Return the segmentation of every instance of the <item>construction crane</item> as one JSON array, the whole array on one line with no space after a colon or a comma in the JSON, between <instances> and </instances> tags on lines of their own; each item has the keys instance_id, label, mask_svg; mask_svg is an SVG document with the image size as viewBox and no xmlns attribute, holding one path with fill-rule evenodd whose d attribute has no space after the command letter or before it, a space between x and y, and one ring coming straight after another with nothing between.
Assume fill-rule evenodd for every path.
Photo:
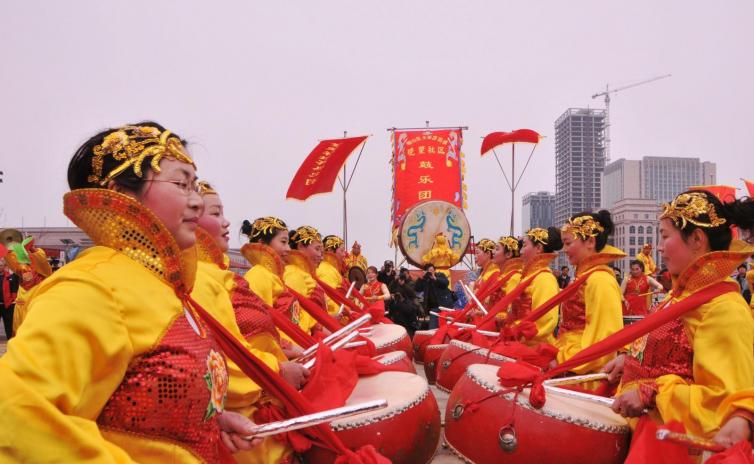
<instances>
[{"instance_id":1,"label":"construction crane","mask_svg":"<svg viewBox=\"0 0 754 464\"><path fill-rule=\"evenodd\" d=\"M610 114L609 110L610 106L611 94L642 85L666 78L671 77L671 74L659 76L610 90L608 83L606 86L606 91L594 94L591 98L594 99L604 95L605 109L605 146L607 163L610 161L610 146L611 142L610 133Z\"/></svg>"}]
</instances>

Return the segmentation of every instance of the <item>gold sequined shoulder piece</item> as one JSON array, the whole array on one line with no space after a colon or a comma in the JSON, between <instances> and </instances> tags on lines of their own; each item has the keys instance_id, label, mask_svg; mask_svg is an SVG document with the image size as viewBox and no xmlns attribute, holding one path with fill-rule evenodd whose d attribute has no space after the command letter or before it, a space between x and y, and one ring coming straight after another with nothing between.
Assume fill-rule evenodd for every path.
<instances>
[{"instance_id":1,"label":"gold sequined shoulder piece","mask_svg":"<svg viewBox=\"0 0 754 464\"><path fill-rule=\"evenodd\" d=\"M157 217L148 209L131 197L107 189L78 189L64 195L64 213L72 222L86 233L95 244L111 248L142 264L147 269L172 286L177 292L188 294L193 286L196 269L196 250L194 246L181 252L174 238Z\"/></svg>"},{"instance_id":2,"label":"gold sequined shoulder piece","mask_svg":"<svg viewBox=\"0 0 754 464\"><path fill-rule=\"evenodd\" d=\"M557 253L541 253L535 257L528 265L524 265L523 272L523 276L527 277L535 273L544 269L548 269L551 262L557 257Z\"/></svg>"},{"instance_id":3,"label":"gold sequined shoulder piece","mask_svg":"<svg viewBox=\"0 0 754 464\"><path fill-rule=\"evenodd\" d=\"M315 274L315 270L311 262L301 251L297 250L291 250L288 255L286 259L287 264L293 265L305 271L314 277Z\"/></svg>"},{"instance_id":4,"label":"gold sequined shoulder piece","mask_svg":"<svg viewBox=\"0 0 754 464\"><path fill-rule=\"evenodd\" d=\"M728 250L706 253L698 258L681 273L673 283L673 295L679 295L690 292L694 292L716 283L724 280L734 273L738 266L754 253L754 247L739 240L733 240Z\"/></svg>"},{"instance_id":5,"label":"gold sequined shoulder piece","mask_svg":"<svg viewBox=\"0 0 754 464\"><path fill-rule=\"evenodd\" d=\"M261 243L246 243L241 249L242 255L254 266L259 265L264 267L274 274L282 279L284 274L284 270L285 266L282 260L276 251L268 245Z\"/></svg>"},{"instance_id":6,"label":"gold sequined shoulder piece","mask_svg":"<svg viewBox=\"0 0 754 464\"><path fill-rule=\"evenodd\" d=\"M215 264L222 269L228 269L225 255L212 236L204 229L200 227L197 227L196 232L196 239L197 255L199 260Z\"/></svg>"}]
</instances>

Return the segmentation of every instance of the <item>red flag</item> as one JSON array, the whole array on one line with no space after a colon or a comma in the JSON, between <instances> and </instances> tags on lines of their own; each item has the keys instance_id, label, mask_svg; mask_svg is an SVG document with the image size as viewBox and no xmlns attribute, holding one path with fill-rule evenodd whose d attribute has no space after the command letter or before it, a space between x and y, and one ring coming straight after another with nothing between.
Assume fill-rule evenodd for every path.
<instances>
[{"instance_id":1,"label":"red flag","mask_svg":"<svg viewBox=\"0 0 754 464\"><path fill-rule=\"evenodd\" d=\"M367 136L322 140L307 157L297 171L289 187L286 198L293 198L301 200L305 200L313 195L332 191L339 173L343 165L352 152L367 139Z\"/></svg>"},{"instance_id":2,"label":"red flag","mask_svg":"<svg viewBox=\"0 0 754 464\"><path fill-rule=\"evenodd\" d=\"M735 201L735 187L731 186L723 185L700 185L698 186L693 186L688 189L693 190L704 190L716 196L721 202L725 203L729 203Z\"/></svg>"},{"instance_id":3,"label":"red flag","mask_svg":"<svg viewBox=\"0 0 754 464\"><path fill-rule=\"evenodd\" d=\"M493 132L487 135L483 140L481 148L481 155L482 155L502 144L507 143L523 142L530 143L539 143L540 138L540 134L533 130L529 129L520 129L509 132Z\"/></svg>"},{"instance_id":4,"label":"red flag","mask_svg":"<svg viewBox=\"0 0 754 464\"><path fill-rule=\"evenodd\" d=\"M743 180L748 191L748 195L750 198L754 198L754 182L746 179L741 179Z\"/></svg>"}]
</instances>

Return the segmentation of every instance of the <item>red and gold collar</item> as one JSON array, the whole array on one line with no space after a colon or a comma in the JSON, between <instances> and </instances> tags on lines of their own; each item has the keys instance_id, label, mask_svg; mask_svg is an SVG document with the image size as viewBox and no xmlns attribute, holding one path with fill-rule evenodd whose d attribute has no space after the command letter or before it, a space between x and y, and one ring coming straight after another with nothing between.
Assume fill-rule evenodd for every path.
<instances>
[{"instance_id":1,"label":"red and gold collar","mask_svg":"<svg viewBox=\"0 0 754 464\"><path fill-rule=\"evenodd\" d=\"M246 243L240 250L243 256L254 266L258 265L265 268L282 279L284 274L284 270L285 266L279 254L270 246L262 243L256 242L258 243Z\"/></svg>"},{"instance_id":2,"label":"red and gold collar","mask_svg":"<svg viewBox=\"0 0 754 464\"><path fill-rule=\"evenodd\" d=\"M605 247L600 251L586 258L579 263L576 270L576 277L581 275L598 266L606 265L616 260L621 259L626 257L626 254L621 250L610 245L605 245Z\"/></svg>"},{"instance_id":3,"label":"red and gold collar","mask_svg":"<svg viewBox=\"0 0 754 464\"><path fill-rule=\"evenodd\" d=\"M218 266L222 269L227 270L228 268L228 261L226 256L214 239L206 230L200 227L197 227L196 232L196 240L197 256L199 260L212 263Z\"/></svg>"},{"instance_id":4,"label":"red and gold collar","mask_svg":"<svg viewBox=\"0 0 754 464\"><path fill-rule=\"evenodd\" d=\"M528 277L532 275L537 272L548 269L551 262L557 257L557 253L540 253L529 263L523 267L523 277Z\"/></svg>"},{"instance_id":5,"label":"red and gold collar","mask_svg":"<svg viewBox=\"0 0 754 464\"><path fill-rule=\"evenodd\" d=\"M699 257L682 272L673 282L672 295L677 296L688 293L692 293L724 280L734 273L738 266L754 253L754 247L740 240L733 240L728 250L709 252Z\"/></svg>"},{"instance_id":6,"label":"red and gold collar","mask_svg":"<svg viewBox=\"0 0 754 464\"><path fill-rule=\"evenodd\" d=\"M523 260L519 257L514 258L510 258L505 261L501 270L501 274L504 275L508 274L508 273L516 271L521 272L523 268Z\"/></svg>"},{"instance_id":7,"label":"red and gold collar","mask_svg":"<svg viewBox=\"0 0 754 464\"><path fill-rule=\"evenodd\" d=\"M316 271L312 263L301 251L297 250L291 250L288 255L286 259L287 264L295 266L314 276Z\"/></svg>"},{"instance_id":8,"label":"red and gold collar","mask_svg":"<svg viewBox=\"0 0 754 464\"><path fill-rule=\"evenodd\" d=\"M180 294L188 295L193 287L196 271L196 246L181 251L174 238L152 211L131 197L111 190L103 189L78 189L64 195L64 213L73 223L84 231L96 245L112 248L139 263L159 278L169 284Z\"/></svg>"}]
</instances>

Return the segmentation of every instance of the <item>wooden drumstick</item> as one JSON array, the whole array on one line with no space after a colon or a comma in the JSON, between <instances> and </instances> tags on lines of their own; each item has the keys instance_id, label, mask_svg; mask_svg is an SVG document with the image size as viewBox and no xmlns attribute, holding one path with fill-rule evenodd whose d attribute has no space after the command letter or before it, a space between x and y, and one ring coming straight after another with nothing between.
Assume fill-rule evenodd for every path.
<instances>
[{"instance_id":1,"label":"wooden drumstick","mask_svg":"<svg viewBox=\"0 0 754 464\"><path fill-rule=\"evenodd\" d=\"M322 343L329 344L341 337L354 331L371 319L371 314L364 314L364 315L329 335L322 340ZM308 357L316 352L318 345L318 343L304 350L304 351L298 360Z\"/></svg>"},{"instance_id":2,"label":"wooden drumstick","mask_svg":"<svg viewBox=\"0 0 754 464\"><path fill-rule=\"evenodd\" d=\"M708 440L703 438L671 431L660 427L656 432L656 438L661 441L668 441L691 448L715 452L721 452L725 450L725 447L711 440Z\"/></svg>"},{"instance_id":3,"label":"wooden drumstick","mask_svg":"<svg viewBox=\"0 0 754 464\"><path fill-rule=\"evenodd\" d=\"M356 282L354 282L356 281L352 282L347 292L345 297L346 299L350 298L352 292L355 286ZM345 304L341 304L338 312L335 317L341 317L345 306Z\"/></svg>"},{"instance_id":4,"label":"wooden drumstick","mask_svg":"<svg viewBox=\"0 0 754 464\"><path fill-rule=\"evenodd\" d=\"M614 400L613 398L608 398L592 394L559 388L554 386L546 385L544 385L546 391L555 395L570 398L577 399L612 408Z\"/></svg>"},{"instance_id":5,"label":"wooden drumstick","mask_svg":"<svg viewBox=\"0 0 754 464\"><path fill-rule=\"evenodd\" d=\"M359 336L359 332L354 331L332 344L329 348L333 351L343 347L356 337ZM315 365L316 358L313 358L303 364L307 369L311 369Z\"/></svg>"},{"instance_id":6,"label":"wooden drumstick","mask_svg":"<svg viewBox=\"0 0 754 464\"><path fill-rule=\"evenodd\" d=\"M482 330L478 329L478 327L472 324L463 323L459 322L453 322L452 325L463 328L475 329L479 333L487 336L498 337L500 334L497 332ZM453 319L449 317L441 315L433 311L429 313L445 319L452 322Z\"/></svg>"},{"instance_id":7,"label":"wooden drumstick","mask_svg":"<svg viewBox=\"0 0 754 464\"><path fill-rule=\"evenodd\" d=\"M387 400L383 399L370 401L328 410L284 420L267 423L254 426L253 431L250 435L243 437L245 440L249 440L301 429L324 423L328 423L336 420L371 411L382 409L388 406Z\"/></svg>"},{"instance_id":8,"label":"wooden drumstick","mask_svg":"<svg viewBox=\"0 0 754 464\"><path fill-rule=\"evenodd\" d=\"M465 288L468 294L474 301L482 312L487 316L488 312L473 292L471 292L466 284L462 283L462 287Z\"/></svg>"},{"instance_id":9,"label":"wooden drumstick","mask_svg":"<svg viewBox=\"0 0 754 464\"><path fill-rule=\"evenodd\" d=\"M596 373L594 374L590 374L551 379L544 381L543 384L547 386L556 386L571 385L589 382L593 381L606 380L608 377L607 373Z\"/></svg>"}]
</instances>

